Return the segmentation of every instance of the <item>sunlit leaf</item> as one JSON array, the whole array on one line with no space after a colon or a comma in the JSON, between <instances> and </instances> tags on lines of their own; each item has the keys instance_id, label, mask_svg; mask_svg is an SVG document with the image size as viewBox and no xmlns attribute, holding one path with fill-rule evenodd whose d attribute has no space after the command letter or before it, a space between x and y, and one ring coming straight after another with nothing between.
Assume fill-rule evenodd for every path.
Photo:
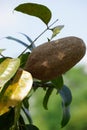
<instances>
[{"instance_id":1,"label":"sunlit leaf","mask_svg":"<svg viewBox=\"0 0 87 130\"><path fill-rule=\"evenodd\" d=\"M65 105L66 106L70 105L70 104L72 100L72 95L70 89L66 86L64 85L60 91L59 92L62 98L64 106Z\"/></svg>"},{"instance_id":2,"label":"sunlit leaf","mask_svg":"<svg viewBox=\"0 0 87 130\"><path fill-rule=\"evenodd\" d=\"M60 90L63 86L63 77L61 76L58 77L52 80L51 81L57 90Z\"/></svg>"},{"instance_id":3,"label":"sunlit leaf","mask_svg":"<svg viewBox=\"0 0 87 130\"><path fill-rule=\"evenodd\" d=\"M15 76L15 77L11 85L9 85L5 92L0 99L0 115L4 114L4 113L8 112L10 107L14 107L16 106L26 97L30 90L32 86L33 81L32 77L30 73L21 69L19 69L16 75Z\"/></svg>"},{"instance_id":4,"label":"sunlit leaf","mask_svg":"<svg viewBox=\"0 0 87 130\"><path fill-rule=\"evenodd\" d=\"M69 106L65 107L67 106L63 106L63 119L62 117L61 127L63 127L69 122L70 118L70 113Z\"/></svg>"},{"instance_id":5,"label":"sunlit leaf","mask_svg":"<svg viewBox=\"0 0 87 130\"><path fill-rule=\"evenodd\" d=\"M64 27L64 25L60 25L58 26L57 26L51 29L53 33L51 39L55 37L56 36L58 36L56 35L60 33L60 32Z\"/></svg>"},{"instance_id":6,"label":"sunlit leaf","mask_svg":"<svg viewBox=\"0 0 87 130\"><path fill-rule=\"evenodd\" d=\"M39 18L46 24L48 24L51 18L51 11L45 6L40 4L32 3L24 3L26 4L22 4L15 8L14 10L19 11L26 14L33 16L35 16Z\"/></svg>"},{"instance_id":7,"label":"sunlit leaf","mask_svg":"<svg viewBox=\"0 0 87 130\"><path fill-rule=\"evenodd\" d=\"M20 59L18 58L13 59L9 58L5 59L2 63L1 61L0 68L0 92L7 81L8 82L12 77L13 77L17 70L20 64Z\"/></svg>"},{"instance_id":8,"label":"sunlit leaf","mask_svg":"<svg viewBox=\"0 0 87 130\"><path fill-rule=\"evenodd\" d=\"M47 109L49 108L47 107L49 99L53 90L53 88L52 87L48 88L48 89L45 95L43 102L43 106L46 110Z\"/></svg>"}]
</instances>

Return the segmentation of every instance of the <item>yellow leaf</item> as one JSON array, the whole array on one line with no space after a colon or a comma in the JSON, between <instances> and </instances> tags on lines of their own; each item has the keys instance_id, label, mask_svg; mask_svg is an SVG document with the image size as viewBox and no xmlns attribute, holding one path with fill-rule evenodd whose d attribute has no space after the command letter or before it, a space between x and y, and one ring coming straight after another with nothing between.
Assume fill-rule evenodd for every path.
<instances>
[{"instance_id":1,"label":"yellow leaf","mask_svg":"<svg viewBox=\"0 0 87 130\"><path fill-rule=\"evenodd\" d=\"M21 69L19 69L11 85L10 84L1 98L0 101L0 115L4 114L4 113L8 112L10 107L14 107L18 105L18 103L20 103L28 94L32 86L33 81L32 77L30 73Z\"/></svg>"},{"instance_id":2,"label":"yellow leaf","mask_svg":"<svg viewBox=\"0 0 87 130\"><path fill-rule=\"evenodd\" d=\"M57 26L52 29L51 29L53 33L51 39L55 37L56 35L60 33L60 32L64 26L65 25L61 25Z\"/></svg>"},{"instance_id":3,"label":"yellow leaf","mask_svg":"<svg viewBox=\"0 0 87 130\"><path fill-rule=\"evenodd\" d=\"M2 63L1 61L0 68L0 91L1 91L6 83L7 82L13 77L20 65L20 59L19 58L11 59L13 58L9 58L5 59Z\"/></svg>"}]
</instances>

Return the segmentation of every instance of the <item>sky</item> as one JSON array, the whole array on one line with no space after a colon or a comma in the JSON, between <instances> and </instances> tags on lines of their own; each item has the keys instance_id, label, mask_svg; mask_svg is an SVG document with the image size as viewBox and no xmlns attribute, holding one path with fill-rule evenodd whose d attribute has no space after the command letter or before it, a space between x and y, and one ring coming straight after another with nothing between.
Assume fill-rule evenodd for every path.
<instances>
[{"instance_id":1,"label":"sky","mask_svg":"<svg viewBox=\"0 0 87 130\"><path fill-rule=\"evenodd\" d=\"M42 21L37 18L26 15L16 11L13 9L22 3L30 2L34 3L33 2L45 5L46 6L50 9L52 13L52 17L50 22L49 25L55 21L57 18L58 20L58 22L53 26L60 25L64 25L64 27L60 33L56 38L57 39L69 36L76 36L82 38L85 43L87 43L87 0L53 0L52 2L49 0L8 0L6 3L6 0L0 0L0 49L5 48L3 49L7 49L2 53L5 55L15 57L19 55L25 48L21 45L16 42L8 40L4 37L11 36L12 36L20 39L26 42L27 42L26 38L22 35L19 32L27 34L33 41L46 27L46 26ZM51 32L47 31L44 35L37 40L36 43L37 46L47 41L47 38L50 38L51 34ZM81 63L83 63L87 64L86 60L87 58L86 54L85 56L82 60Z\"/></svg>"}]
</instances>

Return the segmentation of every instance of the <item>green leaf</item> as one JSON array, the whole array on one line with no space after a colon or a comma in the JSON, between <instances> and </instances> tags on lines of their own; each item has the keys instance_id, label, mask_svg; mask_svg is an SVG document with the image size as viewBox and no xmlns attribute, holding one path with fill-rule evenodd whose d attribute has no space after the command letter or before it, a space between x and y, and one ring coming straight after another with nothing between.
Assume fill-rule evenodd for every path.
<instances>
[{"instance_id":1,"label":"green leaf","mask_svg":"<svg viewBox=\"0 0 87 130\"><path fill-rule=\"evenodd\" d=\"M7 57L3 57L1 58L0 59L0 63L2 63L6 58L7 60Z\"/></svg>"},{"instance_id":2,"label":"green leaf","mask_svg":"<svg viewBox=\"0 0 87 130\"><path fill-rule=\"evenodd\" d=\"M19 33L23 35L24 35L31 44L33 43L33 42L30 37L23 33Z\"/></svg>"},{"instance_id":3,"label":"green leaf","mask_svg":"<svg viewBox=\"0 0 87 130\"><path fill-rule=\"evenodd\" d=\"M48 88L43 101L43 106L46 110L47 109L49 108L47 107L49 99L53 90L53 88L51 87L49 88Z\"/></svg>"},{"instance_id":4,"label":"green leaf","mask_svg":"<svg viewBox=\"0 0 87 130\"><path fill-rule=\"evenodd\" d=\"M29 52L25 52L27 53L23 54L19 57L20 59L20 66L22 69L25 65L28 57L30 53Z\"/></svg>"},{"instance_id":5,"label":"green leaf","mask_svg":"<svg viewBox=\"0 0 87 130\"><path fill-rule=\"evenodd\" d=\"M23 33L19 33L25 36L30 43L31 43L28 47L31 51L35 48L35 44L34 43L31 39L30 37Z\"/></svg>"},{"instance_id":6,"label":"green leaf","mask_svg":"<svg viewBox=\"0 0 87 130\"><path fill-rule=\"evenodd\" d=\"M29 45L24 42L18 39L11 36L6 37L7 39L15 41L25 46L25 47L29 47L27 46Z\"/></svg>"},{"instance_id":7,"label":"green leaf","mask_svg":"<svg viewBox=\"0 0 87 130\"><path fill-rule=\"evenodd\" d=\"M58 26L57 26L51 29L53 33L51 39L58 35L60 32L64 27L64 25L60 25Z\"/></svg>"},{"instance_id":8,"label":"green leaf","mask_svg":"<svg viewBox=\"0 0 87 130\"><path fill-rule=\"evenodd\" d=\"M72 95L70 89L66 86L64 85L60 91L59 92L62 98L63 102L64 105L67 106L71 104L72 99Z\"/></svg>"},{"instance_id":9,"label":"green leaf","mask_svg":"<svg viewBox=\"0 0 87 130\"><path fill-rule=\"evenodd\" d=\"M72 95L70 89L66 86L64 85L60 91L59 92L62 98L62 104L63 112L63 116L61 124L62 128L63 127L69 122L70 118L70 113L69 106L71 103L72 99Z\"/></svg>"},{"instance_id":10,"label":"green leaf","mask_svg":"<svg viewBox=\"0 0 87 130\"><path fill-rule=\"evenodd\" d=\"M63 106L63 117L61 122L61 126L63 129L64 125L65 127L68 122L69 122L70 118L70 113L69 106L65 107L67 106Z\"/></svg>"},{"instance_id":11,"label":"green leaf","mask_svg":"<svg viewBox=\"0 0 87 130\"><path fill-rule=\"evenodd\" d=\"M13 77L17 70L20 65L20 59L18 58L13 59L9 58L5 59L2 63L1 61L0 68L0 91L1 91L5 84Z\"/></svg>"},{"instance_id":12,"label":"green leaf","mask_svg":"<svg viewBox=\"0 0 87 130\"><path fill-rule=\"evenodd\" d=\"M20 125L19 126L20 130L21 130L22 127L22 130L26 130L25 127L25 118L22 118L25 116L20 115L19 119L19 123Z\"/></svg>"},{"instance_id":13,"label":"green leaf","mask_svg":"<svg viewBox=\"0 0 87 130\"><path fill-rule=\"evenodd\" d=\"M26 47L27 47L32 51L35 47L35 45L31 39L25 34L21 33L23 35L24 35L31 44L29 45L26 43L18 39L11 36L5 37L6 38L10 40L16 41L17 42L21 44Z\"/></svg>"},{"instance_id":14,"label":"green leaf","mask_svg":"<svg viewBox=\"0 0 87 130\"><path fill-rule=\"evenodd\" d=\"M29 97L27 97L23 100L23 104L26 109L29 109Z\"/></svg>"},{"instance_id":15,"label":"green leaf","mask_svg":"<svg viewBox=\"0 0 87 130\"><path fill-rule=\"evenodd\" d=\"M52 80L51 81L57 90L60 90L63 86L63 77L61 76L58 77Z\"/></svg>"},{"instance_id":16,"label":"green leaf","mask_svg":"<svg viewBox=\"0 0 87 130\"><path fill-rule=\"evenodd\" d=\"M51 18L51 11L45 6L40 4L32 3L24 3L26 4L22 4L15 8L14 10L19 11L26 14L33 16L35 16L39 18L47 25L49 22Z\"/></svg>"},{"instance_id":17,"label":"green leaf","mask_svg":"<svg viewBox=\"0 0 87 130\"><path fill-rule=\"evenodd\" d=\"M30 124L34 123L33 122L28 109L27 109L23 107L22 108L22 109L24 112Z\"/></svg>"},{"instance_id":18,"label":"green leaf","mask_svg":"<svg viewBox=\"0 0 87 130\"><path fill-rule=\"evenodd\" d=\"M26 125L26 130L38 130L40 129L35 126L36 125L28 124L30 125Z\"/></svg>"}]
</instances>

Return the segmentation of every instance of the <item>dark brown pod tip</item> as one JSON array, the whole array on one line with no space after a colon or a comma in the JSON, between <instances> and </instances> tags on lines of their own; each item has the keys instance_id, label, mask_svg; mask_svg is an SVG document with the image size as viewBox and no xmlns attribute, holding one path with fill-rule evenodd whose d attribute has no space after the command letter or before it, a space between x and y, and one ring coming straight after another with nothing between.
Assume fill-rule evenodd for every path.
<instances>
[{"instance_id":1,"label":"dark brown pod tip","mask_svg":"<svg viewBox=\"0 0 87 130\"><path fill-rule=\"evenodd\" d=\"M86 50L86 47L82 39L75 37L71 36L73 37L68 37L64 38L49 42L43 44L35 48L29 56L28 60L27 61L25 66L25 70L29 71L32 75L33 77L38 79L41 80L50 80L55 78L63 74L70 69L77 63L80 61L85 54Z\"/></svg>"}]
</instances>

